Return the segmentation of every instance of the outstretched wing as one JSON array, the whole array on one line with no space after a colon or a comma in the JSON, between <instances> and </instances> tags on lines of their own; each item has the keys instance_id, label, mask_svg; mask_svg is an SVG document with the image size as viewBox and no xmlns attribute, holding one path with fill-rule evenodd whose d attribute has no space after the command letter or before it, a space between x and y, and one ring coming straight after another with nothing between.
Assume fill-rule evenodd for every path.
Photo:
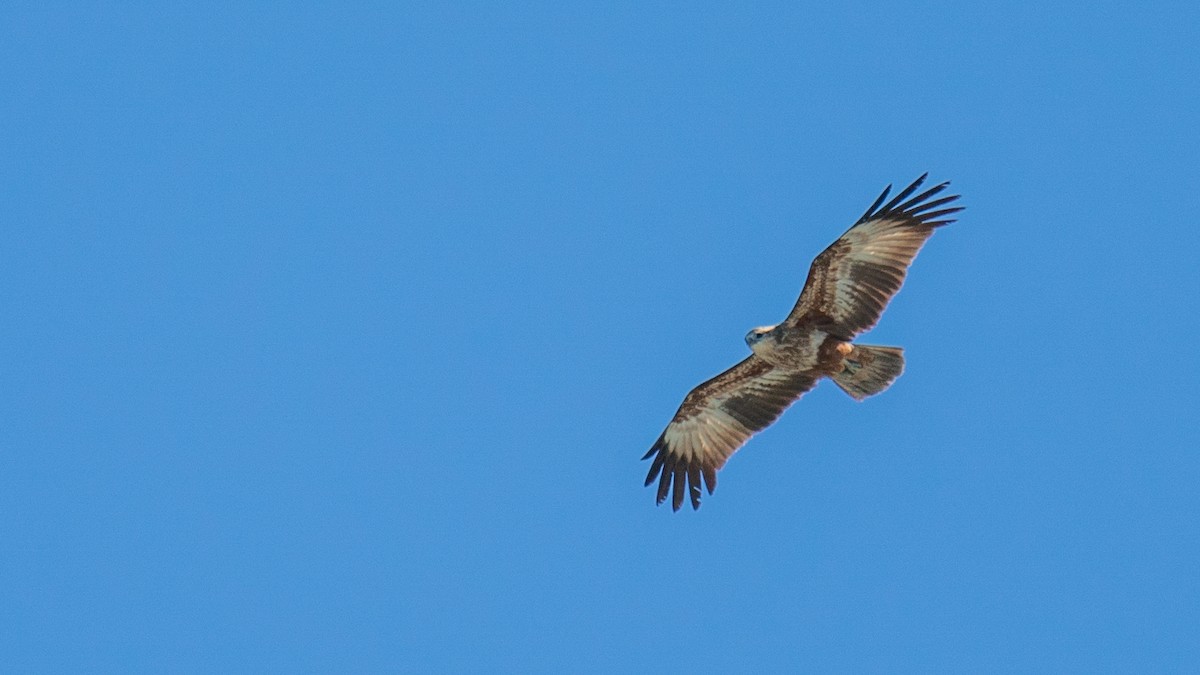
<instances>
[{"instance_id":1,"label":"outstretched wing","mask_svg":"<svg viewBox=\"0 0 1200 675\"><path fill-rule=\"evenodd\" d=\"M948 182L939 184L909 199L927 178L926 173L880 208L891 189L890 184L855 224L812 262L804 290L783 325L793 326L810 321L826 325L828 330L846 339L873 327L904 281L907 269L935 228L955 221L944 217L962 210L962 206L942 208L960 197L955 195L932 199L948 186Z\"/></svg>"},{"instance_id":2,"label":"outstretched wing","mask_svg":"<svg viewBox=\"0 0 1200 675\"><path fill-rule=\"evenodd\" d=\"M682 504L686 485L693 509L699 509L701 493L701 475L710 495L716 487L716 473L734 452L754 434L773 423L788 406L816 384L819 375L781 370L752 355L737 365L694 388L686 397L673 419L643 459L654 458L645 482L647 486L658 480L657 503L662 504L673 484L672 508L677 511Z\"/></svg>"}]
</instances>

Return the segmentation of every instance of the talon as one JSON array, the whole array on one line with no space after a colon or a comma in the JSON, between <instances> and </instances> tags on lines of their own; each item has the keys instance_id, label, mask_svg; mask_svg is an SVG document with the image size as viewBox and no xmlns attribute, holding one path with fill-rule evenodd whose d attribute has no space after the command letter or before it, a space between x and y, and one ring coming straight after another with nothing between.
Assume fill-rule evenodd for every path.
<instances>
[{"instance_id":1,"label":"talon","mask_svg":"<svg viewBox=\"0 0 1200 675\"><path fill-rule=\"evenodd\" d=\"M853 351L854 345L848 342L844 342L837 345L836 349L838 353L844 357L849 355Z\"/></svg>"}]
</instances>

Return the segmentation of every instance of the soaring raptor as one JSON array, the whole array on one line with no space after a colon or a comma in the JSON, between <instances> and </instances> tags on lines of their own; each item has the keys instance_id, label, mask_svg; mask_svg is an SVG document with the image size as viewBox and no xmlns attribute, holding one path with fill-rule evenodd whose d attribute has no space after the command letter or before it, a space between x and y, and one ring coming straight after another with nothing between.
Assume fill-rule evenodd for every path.
<instances>
[{"instance_id":1,"label":"soaring raptor","mask_svg":"<svg viewBox=\"0 0 1200 675\"><path fill-rule=\"evenodd\" d=\"M854 337L872 328L903 283L907 269L935 228L955 221L946 217L964 208L950 205L959 195L936 197L950 184L945 182L912 196L925 181L926 173L886 203L890 184L861 218L813 261L799 299L786 319L778 325L754 328L744 338L753 353L738 364L691 390L671 421L643 459L653 459L645 485L658 481L657 503L661 504L671 492L673 510L680 509L686 492L694 510L700 507L702 479L710 495L716 486L716 473L753 434L772 424L783 411L824 377L829 377L856 401L882 392L901 374L904 362L901 348L853 344Z\"/></svg>"}]
</instances>

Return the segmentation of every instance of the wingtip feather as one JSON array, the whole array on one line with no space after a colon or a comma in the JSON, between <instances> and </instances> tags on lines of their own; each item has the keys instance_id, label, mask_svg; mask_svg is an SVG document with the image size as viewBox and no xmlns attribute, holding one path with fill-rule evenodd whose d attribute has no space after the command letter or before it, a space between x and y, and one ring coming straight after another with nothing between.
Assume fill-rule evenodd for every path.
<instances>
[{"instance_id":1,"label":"wingtip feather","mask_svg":"<svg viewBox=\"0 0 1200 675\"><path fill-rule=\"evenodd\" d=\"M884 201L886 199L892 188L892 184L889 183L877 198L858 220L860 223L869 219L875 211Z\"/></svg>"},{"instance_id":2,"label":"wingtip feather","mask_svg":"<svg viewBox=\"0 0 1200 675\"><path fill-rule=\"evenodd\" d=\"M701 470L698 463L693 462L688 466L687 475L687 486L690 499L693 510L698 510L702 493L701 482Z\"/></svg>"},{"instance_id":3,"label":"wingtip feather","mask_svg":"<svg viewBox=\"0 0 1200 675\"><path fill-rule=\"evenodd\" d=\"M668 458L665 462L662 468L657 492L656 503L660 505L664 502L669 492L671 485L671 481L674 471L674 459Z\"/></svg>"},{"instance_id":4,"label":"wingtip feather","mask_svg":"<svg viewBox=\"0 0 1200 675\"><path fill-rule=\"evenodd\" d=\"M903 190L890 199L886 204L880 205L887 194L887 189L857 223L860 223L879 218L892 218L913 221L926 226L935 227L954 222L953 220L931 222L936 218L946 214L942 211L930 211L959 199L961 195L953 195L932 199L951 185L949 180L933 186L914 196L910 196L924 183L929 175L927 171ZM959 211L964 207L956 207Z\"/></svg>"},{"instance_id":5,"label":"wingtip feather","mask_svg":"<svg viewBox=\"0 0 1200 675\"><path fill-rule=\"evenodd\" d=\"M879 211L885 213L893 210L919 187L923 184L929 173L925 173L915 181L894 197Z\"/></svg>"},{"instance_id":6,"label":"wingtip feather","mask_svg":"<svg viewBox=\"0 0 1200 675\"><path fill-rule=\"evenodd\" d=\"M682 505L684 498L684 492L686 488L686 468L681 464L677 463L673 473L672 510L677 512Z\"/></svg>"}]
</instances>

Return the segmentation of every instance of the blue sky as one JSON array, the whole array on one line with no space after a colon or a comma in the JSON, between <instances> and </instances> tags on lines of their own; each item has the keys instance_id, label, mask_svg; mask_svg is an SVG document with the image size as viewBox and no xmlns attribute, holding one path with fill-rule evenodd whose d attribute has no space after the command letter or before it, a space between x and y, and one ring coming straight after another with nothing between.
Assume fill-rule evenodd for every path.
<instances>
[{"instance_id":1,"label":"blue sky","mask_svg":"<svg viewBox=\"0 0 1200 675\"><path fill-rule=\"evenodd\" d=\"M0 661L16 672L144 671L675 672L1185 671L1200 663L1200 440L1197 349L1200 12L1193 3L1072 3L760 4L584 3L255 5L8 4L0 13L0 312L0 570ZM925 171L952 183L968 210L931 240L869 343L904 345L909 368L888 392L858 405L826 381L732 459L699 513L655 506L641 459L690 387L744 358L746 329L779 321L795 301L811 259L851 223L887 183L906 183Z\"/></svg>"}]
</instances>

